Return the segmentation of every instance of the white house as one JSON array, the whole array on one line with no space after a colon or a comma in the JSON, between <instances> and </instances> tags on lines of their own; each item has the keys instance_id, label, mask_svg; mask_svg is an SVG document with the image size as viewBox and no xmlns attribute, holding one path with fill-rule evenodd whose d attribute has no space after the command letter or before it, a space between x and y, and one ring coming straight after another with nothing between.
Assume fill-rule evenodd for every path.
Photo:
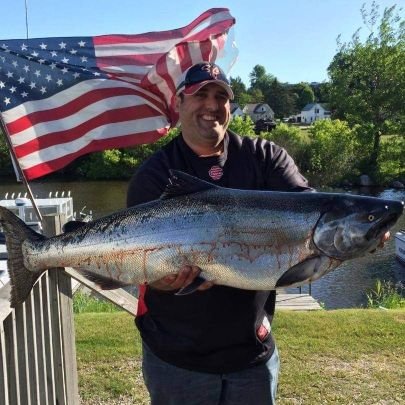
<instances>
[{"instance_id":1,"label":"white house","mask_svg":"<svg viewBox=\"0 0 405 405\"><path fill-rule=\"evenodd\" d=\"M266 121L270 120L274 120L274 112L268 104L262 103L258 103L256 104L246 104L244 108L243 109L243 113L246 115L250 116L253 122L257 122L258 120L262 120Z\"/></svg>"},{"instance_id":2,"label":"white house","mask_svg":"<svg viewBox=\"0 0 405 405\"><path fill-rule=\"evenodd\" d=\"M230 109L232 118L236 117L237 116L243 117L244 115L243 111L240 107L239 104L235 103L231 103L230 105Z\"/></svg>"},{"instance_id":3,"label":"white house","mask_svg":"<svg viewBox=\"0 0 405 405\"><path fill-rule=\"evenodd\" d=\"M331 112L330 112L325 104L315 103L310 103L305 106L301 112L300 116L301 118L301 122L304 123L311 123L317 120L328 119L332 118L331 117Z\"/></svg>"}]
</instances>

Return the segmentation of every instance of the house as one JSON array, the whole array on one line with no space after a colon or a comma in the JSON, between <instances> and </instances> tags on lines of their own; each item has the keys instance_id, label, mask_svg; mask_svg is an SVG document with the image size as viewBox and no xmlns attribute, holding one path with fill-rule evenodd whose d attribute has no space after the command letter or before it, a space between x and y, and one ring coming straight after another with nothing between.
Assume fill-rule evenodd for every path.
<instances>
[{"instance_id":1,"label":"house","mask_svg":"<svg viewBox=\"0 0 405 405\"><path fill-rule=\"evenodd\" d=\"M244 114L242 109L240 108L239 104L235 103L231 103L230 105L230 109L232 118L233 118L237 116L243 117Z\"/></svg>"},{"instance_id":2,"label":"house","mask_svg":"<svg viewBox=\"0 0 405 405\"><path fill-rule=\"evenodd\" d=\"M317 120L326 119L330 119L331 117L331 113L328 109L327 105L326 104L316 103L308 103L303 109L300 115L302 124L303 123L311 123Z\"/></svg>"},{"instance_id":3,"label":"house","mask_svg":"<svg viewBox=\"0 0 405 405\"><path fill-rule=\"evenodd\" d=\"M262 103L259 103L255 104L246 104L244 108L243 109L243 113L246 115L251 117L252 121L256 123L259 120L267 121L271 121L274 120L274 112L268 104Z\"/></svg>"}]
</instances>

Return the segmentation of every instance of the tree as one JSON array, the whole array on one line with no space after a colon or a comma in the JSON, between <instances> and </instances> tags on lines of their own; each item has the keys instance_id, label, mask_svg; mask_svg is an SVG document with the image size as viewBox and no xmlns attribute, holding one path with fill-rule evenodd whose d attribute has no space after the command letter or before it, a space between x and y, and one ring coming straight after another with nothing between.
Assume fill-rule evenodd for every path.
<instances>
[{"instance_id":1,"label":"tree","mask_svg":"<svg viewBox=\"0 0 405 405\"><path fill-rule=\"evenodd\" d=\"M240 77L239 76L235 78L230 77L230 82L234 95L234 102L240 104L238 105L242 105L241 101L244 97L244 96L247 92L246 86L245 85Z\"/></svg>"},{"instance_id":2,"label":"tree","mask_svg":"<svg viewBox=\"0 0 405 405\"><path fill-rule=\"evenodd\" d=\"M292 90L296 95L296 107L297 111L301 111L305 106L306 105L314 102L315 98L314 92L311 87L307 83L301 82L301 83L294 85Z\"/></svg>"},{"instance_id":3,"label":"tree","mask_svg":"<svg viewBox=\"0 0 405 405\"><path fill-rule=\"evenodd\" d=\"M5 136L1 131L0 133L0 177L2 176L6 176L10 175L14 172L8 147L6 141Z\"/></svg>"},{"instance_id":4,"label":"tree","mask_svg":"<svg viewBox=\"0 0 405 405\"><path fill-rule=\"evenodd\" d=\"M270 105L274 112L276 117L280 118L288 116L294 113L295 109L296 97L293 92L289 88L289 86L284 85L275 78L271 83L269 88L265 94L265 101Z\"/></svg>"},{"instance_id":5,"label":"tree","mask_svg":"<svg viewBox=\"0 0 405 405\"><path fill-rule=\"evenodd\" d=\"M367 39L361 42L360 37L360 30L356 31L349 43L340 43L338 38L339 49L328 68L330 79L330 98L335 117L342 118L348 121L350 125L367 125L372 131L372 144L370 148L369 168L372 174L376 173L381 140L381 135L393 131L404 135L405 123L405 22L396 11L396 6L385 8L381 17L377 3L373 2L369 13L363 5L361 12L364 25L369 28L371 32Z\"/></svg>"}]
</instances>

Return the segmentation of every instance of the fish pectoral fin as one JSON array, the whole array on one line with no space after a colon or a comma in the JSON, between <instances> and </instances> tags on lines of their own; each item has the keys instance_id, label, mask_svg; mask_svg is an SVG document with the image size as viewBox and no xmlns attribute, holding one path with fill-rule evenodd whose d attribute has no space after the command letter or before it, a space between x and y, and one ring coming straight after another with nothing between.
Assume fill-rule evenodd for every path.
<instances>
[{"instance_id":1,"label":"fish pectoral fin","mask_svg":"<svg viewBox=\"0 0 405 405\"><path fill-rule=\"evenodd\" d=\"M94 283L102 289L104 290L108 290L120 288L127 286L128 286L128 284L103 276L87 270L78 269L76 268L79 272L83 274L86 278Z\"/></svg>"},{"instance_id":2,"label":"fish pectoral fin","mask_svg":"<svg viewBox=\"0 0 405 405\"><path fill-rule=\"evenodd\" d=\"M195 292L206 280L206 279L200 276L199 276L195 278L192 283L178 290L175 294L175 295L179 295L179 296L191 294Z\"/></svg>"},{"instance_id":3,"label":"fish pectoral fin","mask_svg":"<svg viewBox=\"0 0 405 405\"><path fill-rule=\"evenodd\" d=\"M281 287L285 287L292 286L298 284L302 284L319 278L323 274L316 274L321 270L324 259L322 256L315 256L307 259L295 265L286 271L278 280L276 284L276 288Z\"/></svg>"}]
</instances>

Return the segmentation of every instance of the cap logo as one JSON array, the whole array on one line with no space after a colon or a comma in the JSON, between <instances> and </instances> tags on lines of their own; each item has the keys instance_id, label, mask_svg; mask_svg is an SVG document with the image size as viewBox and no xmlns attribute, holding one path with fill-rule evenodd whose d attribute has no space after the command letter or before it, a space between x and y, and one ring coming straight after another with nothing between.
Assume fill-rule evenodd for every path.
<instances>
[{"instance_id":1,"label":"cap logo","mask_svg":"<svg viewBox=\"0 0 405 405\"><path fill-rule=\"evenodd\" d=\"M218 67L210 64L207 64L202 67L202 70L207 71L214 80L217 80L218 78L218 77L221 73Z\"/></svg>"}]
</instances>

